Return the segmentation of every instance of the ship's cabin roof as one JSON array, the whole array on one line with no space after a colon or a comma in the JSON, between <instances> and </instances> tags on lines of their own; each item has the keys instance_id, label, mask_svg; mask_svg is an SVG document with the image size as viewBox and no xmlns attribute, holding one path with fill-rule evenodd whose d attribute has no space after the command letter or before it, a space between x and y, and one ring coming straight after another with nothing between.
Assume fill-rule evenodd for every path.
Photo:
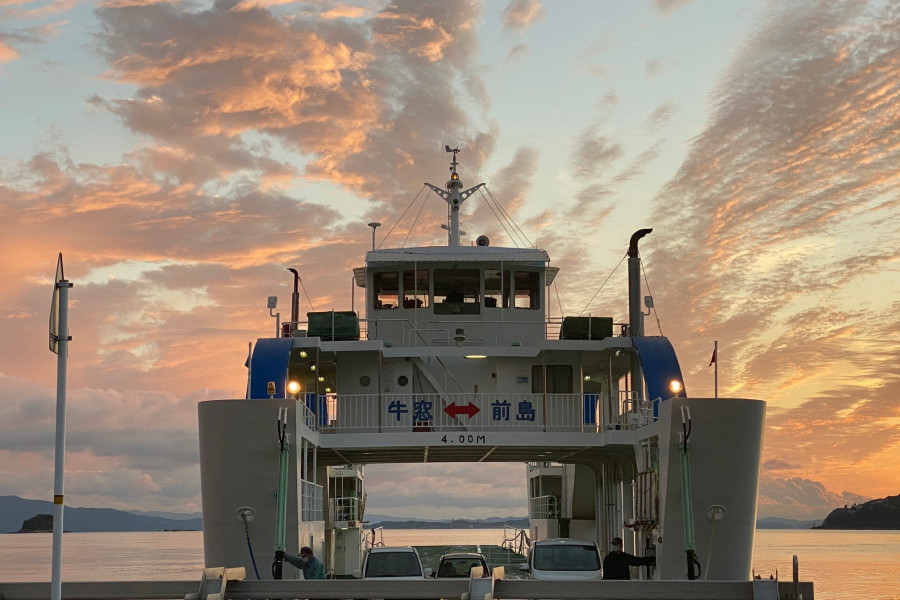
<instances>
[{"instance_id":1,"label":"ship's cabin roof","mask_svg":"<svg viewBox=\"0 0 900 600\"><path fill-rule=\"evenodd\" d=\"M355 283L360 287L367 288L366 273L368 269L403 266L413 268L421 265L425 268L443 264L453 269L458 263L483 263L510 268L515 266L528 267L546 267L546 276L545 285L550 286L558 270L554 267L549 267L550 259L546 251L539 249L526 249L483 246L431 246L427 247L399 248L374 250L366 253L366 267L354 268Z\"/></svg>"}]
</instances>

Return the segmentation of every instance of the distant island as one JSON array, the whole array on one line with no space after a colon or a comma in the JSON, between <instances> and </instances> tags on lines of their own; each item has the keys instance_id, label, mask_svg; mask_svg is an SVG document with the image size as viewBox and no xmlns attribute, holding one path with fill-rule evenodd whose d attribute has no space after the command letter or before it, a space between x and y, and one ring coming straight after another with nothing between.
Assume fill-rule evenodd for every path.
<instances>
[{"instance_id":1,"label":"distant island","mask_svg":"<svg viewBox=\"0 0 900 600\"><path fill-rule=\"evenodd\" d=\"M21 528L17 533L52 533L53 529L53 516L49 514L39 514L24 521Z\"/></svg>"},{"instance_id":2,"label":"distant island","mask_svg":"<svg viewBox=\"0 0 900 600\"><path fill-rule=\"evenodd\" d=\"M202 519L193 515L171 515L167 517L147 515L112 509L70 507L66 506L64 512L64 531L69 532L114 532L202 530ZM16 496L0 496L0 533L42 533L52 531L53 502L49 501L27 499Z\"/></svg>"},{"instance_id":3,"label":"distant island","mask_svg":"<svg viewBox=\"0 0 900 600\"><path fill-rule=\"evenodd\" d=\"M833 510L824 520L818 529L880 530L893 530L900 529L900 494L859 504L855 504Z\"/></svg>"}]
</instances>

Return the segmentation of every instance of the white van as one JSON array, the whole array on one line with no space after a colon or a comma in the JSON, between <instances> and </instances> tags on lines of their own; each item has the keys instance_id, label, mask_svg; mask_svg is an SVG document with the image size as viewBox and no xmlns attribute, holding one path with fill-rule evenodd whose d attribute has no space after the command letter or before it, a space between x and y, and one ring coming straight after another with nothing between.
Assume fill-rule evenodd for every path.
<instances>
[{"instance_id":1,"label":"white van","mask_svg":"<svg viewBox=\"0 0 900 600\"><path fill-rule=\"evenodd\" d=\"M362 568L353 572L355 578L369 579L388 578L396 580L412 580L421 579L431 576L431 568L423 568L420 558L416 550L411 547L376 547L370 549L366 555Z\"/></svg>"},{"instance_id":2,"label":"white van","mask_svg":"<svg viewBox=\"0 0 900 600\"><path fill-rule=\"evenodd\" d=\"M527 572L530 579L540 580L602 580L601 560L600 553L596 543L589 540L565 538L539 540L533 543L529 552L529 562L520 564L520 570Z\"/></svg>"}]
</instances>

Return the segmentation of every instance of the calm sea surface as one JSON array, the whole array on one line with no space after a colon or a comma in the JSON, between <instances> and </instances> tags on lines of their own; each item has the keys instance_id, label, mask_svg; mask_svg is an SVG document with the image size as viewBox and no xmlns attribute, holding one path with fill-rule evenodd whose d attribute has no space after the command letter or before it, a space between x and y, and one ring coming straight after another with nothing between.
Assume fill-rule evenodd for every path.
<instances>
[{"instance_id":1,"label":"calm sea surface","mask_svg":"<svg viewBox=\"0 0 900 600\"><path fill-rule=\"evenodd\" d=\"M900 531L759 530L756 535L753 564L755 571L765 577L777 571L780 579L790 581L792 574L792 555L798 554L801 580L814 582L818 600L900 600ZM133 533L66 533L63 542L63 581L177 580L199 579L202 568L202 534L198 532L137 532ZM51 534L0 534L0 582L50 581L51 571ZM384 542L388 545L497 544L502 540L503 530L384 530Z\"/></svg>"}]
</instances>

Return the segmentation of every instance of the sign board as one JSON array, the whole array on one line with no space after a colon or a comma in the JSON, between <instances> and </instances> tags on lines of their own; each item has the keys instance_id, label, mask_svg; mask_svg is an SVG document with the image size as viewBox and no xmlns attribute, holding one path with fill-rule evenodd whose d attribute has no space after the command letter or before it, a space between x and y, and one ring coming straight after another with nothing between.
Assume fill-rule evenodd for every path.
<instances>
[{"instance_id":1,"label":"sign board","mask_svg":"<svg viewBox=\"0 0 900 600\"><path fill-rule=\"evenodd\" d=\"M62 253L59 255L51 303L49 326L49 348L53 353L58 354L59 340L59 308L59 284L64 278Z\"/></svg>"}]
</instances>

